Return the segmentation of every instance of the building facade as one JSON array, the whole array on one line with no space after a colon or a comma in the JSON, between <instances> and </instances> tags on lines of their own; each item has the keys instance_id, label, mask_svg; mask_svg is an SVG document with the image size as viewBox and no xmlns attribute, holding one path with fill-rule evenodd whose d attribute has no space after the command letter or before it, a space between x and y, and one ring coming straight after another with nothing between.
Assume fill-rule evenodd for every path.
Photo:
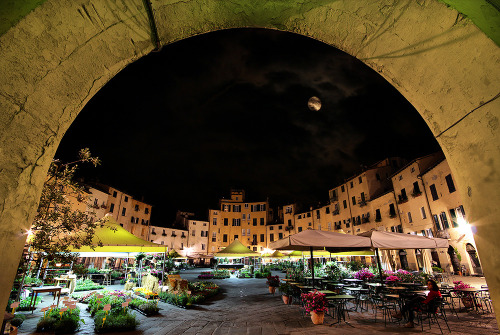
<instances>
[{"instance_id":1,"label":"building facade","mask_svg":"<svg viewBox=\"0 0 500 335\"><path fill-rule=\"evenodd\" d=\"M237 239L251 250L261 252L267 247L269 242L266 229L267 224L269 220L269 205L268 201L250 202L245 202L245 192L242 190L231 190L231 194L229 199L219 199L219 209L209 209L209 242L208 240L209 253L215 253L226 247Z\"/></svg>"}]
</instances>

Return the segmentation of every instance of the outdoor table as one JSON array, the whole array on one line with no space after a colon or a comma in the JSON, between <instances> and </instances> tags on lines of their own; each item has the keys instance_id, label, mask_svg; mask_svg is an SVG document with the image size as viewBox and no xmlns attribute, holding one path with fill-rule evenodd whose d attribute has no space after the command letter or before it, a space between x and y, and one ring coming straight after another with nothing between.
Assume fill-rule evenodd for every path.
<instances>
[{"instance_id":1,"label":"outdoor table","mask_svg":"<svg viewBox=\"0 0 500 335\"><path fill-rule=\"evenodd\" d=\"M351 295L337 295L333 296L327 296L326 299L331 301L335 301L334 305L334 309L336 310L337 317L337 321L329 325L331 326L334 324L339 324L343 318L345 323L351 326L345 319L345 309L346 311L345 305L346 301L351 299L355 299L355 297Z\"/></svg>"},{"instance_id":2,"label":"outdoor table","mask_svg":"<svg viewBox=\"0 0 500 335\"><path fill-rule=\"evenodd\" d=\"M389 286L385 288L388 290L403 291L409 289L406 287L397 286L391 287Z\"/></svg>"},{"instance_id":3,"label":"outdoor table","mask_svg":"<svg viewBox=\"0 0 500 335\"><path fill-rule=\"evenodd\" d=\"M311 286L301 285L297 285L295 286L302 290L306 290L313 289L315 288Z\"/></svg>"},{"instance_id":4,"label":"outdoor table","mask_svg":"<svg viewBox=\"0 0 500 335\"><path fill-rule=\"evenodd\" d=\"M285 282L292 282L293 280L294 279L285 278L280 279Z\"/></svg>"},{"instance_id":5,"label":"outdoor table","mask_svg":"<svg viewBox=\"0 0 500 335\"><path fill-rule=\"evenodd\" d=\"M300 285L300 283L294 282L288 282L288 284L296 286L296 285Z\"/></svg>"},{"instance_id":6,"label":"outdoor table","mask_svg":"<svg viewBox=\"0 0 500 335\"><path fill-rule=\"evenodd\" d=\"M327 294L335 295L336 293L336 292L329 290L319 290L316 292L321 293L322 293L326 295Z\"/></svg>"},{"instance_id":7,"label":"outdoor table","mask_svg":"<svg viewBox=\"0 0 500 335\"><path fill-rule=\"evenodd\" d=\"M351 283L358 283L363 282L363 280L351 278L347 279L344 279L344 281Z\"/></svg>"},{"instance_id":8,"label":"outdoor table","mask_svg":"<svg viewBox=\"0 0 500 335\"><path fill-rule=\"evenodd\" d=\"M50 292L54 292L54 299L52 300L55 300L56 295L55 293L57 293L57 297L58 297L57 301L57 305L58 307L60 297L61 295L61 291L62 287L58 286L48 286L44 287L33 288L32 287L33 295L30 301L30 308L33 308L36 303L36 300L38 293ZM33 313L34 308L31 312Z\"/></svg>"},{"instance_id":9,"label":"outdoor table","mask_svg":"<svg viewBox=\"0 0 500 335\"><path fill-rule=\"evenodd\" d=\"M313 282L313 277L304 277L304 278L306 282L306 286L310 282L311 282L313 287L315 282L318 281L318 283L321 287L323 279L326 279L323 277L314 277L314 282Z\"/></svg>"}]
</instances>

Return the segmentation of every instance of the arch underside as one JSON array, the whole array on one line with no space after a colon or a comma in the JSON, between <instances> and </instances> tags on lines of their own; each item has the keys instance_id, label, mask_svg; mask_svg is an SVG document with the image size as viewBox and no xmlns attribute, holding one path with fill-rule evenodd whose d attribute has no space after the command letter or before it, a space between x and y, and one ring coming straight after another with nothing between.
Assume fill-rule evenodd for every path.
<instances>
[{"instance_id":1,"label":"arch underside","mask_svg":"<svg viewBox=\"0 0 500 335\"><path fill-rule=\"evenodd\" d=\"M499 251L497 240L500 236L496 221L500 211L497 205L500 199L500 146L499 129L500 105L499 101L500 53L497 45L460 14L436 0L420 1L255 1L239 0L230 2L212 0L179 2L159 0L146 9L142 0L118 2L104 0L78 1L47 0L0 37L0 67L2 71L0 102L0 266L5 271L0 280L0 287L11 287L26 237L23 233L30 226L49 164L65 132L84 106L101 87L128 64L160 47L192 36L222 29L256 27L281 30L308 36L338 48L358 58L383 76L410 101L427 123L443 149L456 179L471 223L477 227L476 242L479 253L487 255ZM497 257L483 257L482 262L495 305L500 309L500 280L497 270L500 262ZM8 292L0 293L0 302L6 305Z\"/></svg>"}]
</instances>

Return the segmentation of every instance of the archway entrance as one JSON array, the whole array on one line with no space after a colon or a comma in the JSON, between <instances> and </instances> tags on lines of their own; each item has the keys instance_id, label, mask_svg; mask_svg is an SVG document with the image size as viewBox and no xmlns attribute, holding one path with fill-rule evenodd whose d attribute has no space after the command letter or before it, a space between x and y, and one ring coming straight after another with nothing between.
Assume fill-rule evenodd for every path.
<instances>
[{"instance_id":1,"label":"archway entrance","mask_svg":"<svg viewBox=\"0 0 500 335\"><path fill-rule=\"evenodd\" d=\"M50 162L64 133L86 103L106 82L127 65L160 46L195 35L215 30L249 26L283 30L305 35L334 46L362 60L392 83L416 108L429 126L442 147L454 174L472 225L477 228L476 241L479 252L499 252L496 242L500 236L495 219L499 216L500 184L499 126L500 110L498 87L500 53L498 46L470 22L463 20L460 14L436 0L423 3L410 1L388 4L382 1L344 1L304 4L291 1L278 4L216 1L179 3L155 2L154 7L144 7L143 1L115 4L106 1L96 0L90 5L48 0L20 20L14 15L10 22L19 22L0 37L0 66L3 80L0 102L0 265L5 274L0 280L0 286L9 287L13 279L31 221L38 202L42 184ZM496 307L500 309L500 281L493 275L499 266L500 260L490 256L482 261ZM1 291L0 303L6 305L8 292Z\"/></svg>"}]
</instances>

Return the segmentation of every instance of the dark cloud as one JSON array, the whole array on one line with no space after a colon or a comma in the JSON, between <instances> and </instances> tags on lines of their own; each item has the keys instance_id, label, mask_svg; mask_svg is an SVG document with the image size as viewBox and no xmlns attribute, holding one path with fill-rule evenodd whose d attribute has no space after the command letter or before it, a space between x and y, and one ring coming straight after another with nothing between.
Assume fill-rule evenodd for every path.
<instances>
[{"instance_id":1,"label":"dark cloud","mask_svg":"<svg viewBox=\"0 0 500 335\"><path fill-rule=\"evenodd\" d=\"M424 122L406 100L380 76L352 57L334 48L302 36L274 31L249 29L223 31L199 36L173 44L130 65L109 82L87 105L71 127L63 140L56 156L69 159L79 148L87 146L103 160L103 166L96 169L85 169L82 174L89 178L97 178L154 204L153 224L161 225L172 221L176 209L196 211L200 217L233 187L245 188L252 199L264 199L268 196L275 202L327 200L327 190L359 170L361 164L370 164L389 155L398 155L413 158L437 149L437 145ZM319 96L323 107L315 113L306 107L310 96Z\"/></svg>"}]
</instances>

